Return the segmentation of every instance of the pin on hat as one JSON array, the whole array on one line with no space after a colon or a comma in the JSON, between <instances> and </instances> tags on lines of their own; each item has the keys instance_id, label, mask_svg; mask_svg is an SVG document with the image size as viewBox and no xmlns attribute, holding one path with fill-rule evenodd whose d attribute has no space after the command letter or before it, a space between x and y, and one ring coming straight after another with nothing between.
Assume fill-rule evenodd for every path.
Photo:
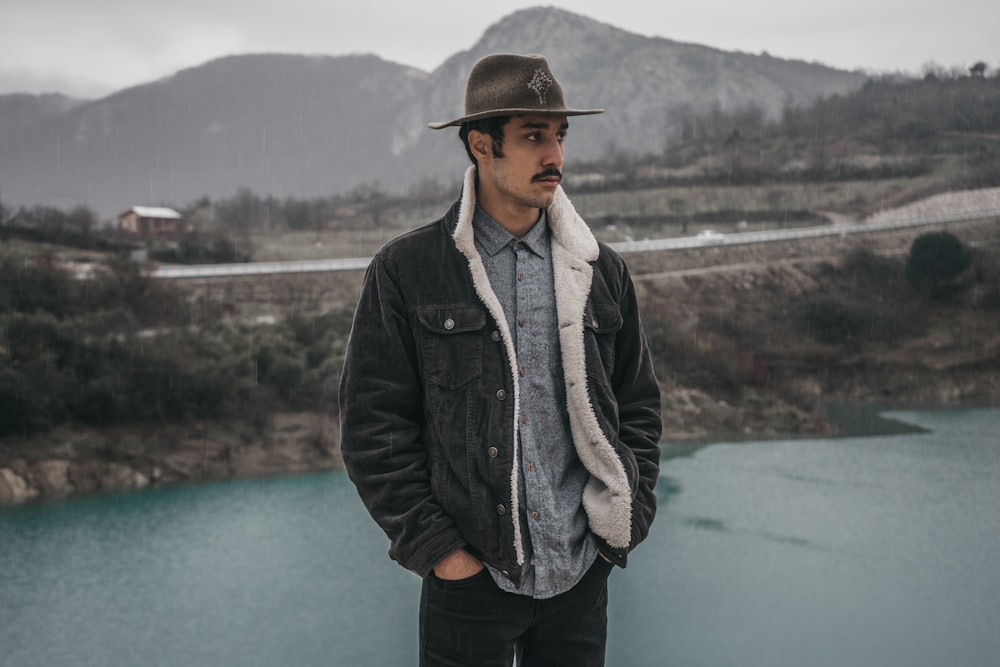
<instances>
[{"instance_id":1,"label":"pin on hat","mask_svg":"<svg viewBox=\"0 0 1000 667\"><path fill-rule=\"evenodd\" d=\"M551 71L545 57L538 55L493 54L480 59L473 67L469 74L466 87L464 116L451 121L428 123L431 129L460 126L465 122L499 116L535 114L566 116L590 115L603 113L604 109L574 109L566 106L562 88Z\"/></svg>"}]
</instances>

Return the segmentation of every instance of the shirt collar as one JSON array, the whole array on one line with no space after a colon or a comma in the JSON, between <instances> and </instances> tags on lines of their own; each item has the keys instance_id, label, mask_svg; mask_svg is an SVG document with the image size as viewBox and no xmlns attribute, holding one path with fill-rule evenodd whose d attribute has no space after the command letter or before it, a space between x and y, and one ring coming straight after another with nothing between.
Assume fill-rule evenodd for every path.
<instances>
[{"instance_id":1,"label":"shirt collar","mask_svg":"<svg viewBox=\"0 0 1000 667\"><path fill-rule=\"evenodd\" d=\"M521 241L529 250L543 258L547 256L549 248L549 237L546 211L542 210L540 218L524 237L518 239L493 219L481 208L477 204L473 220L473 224L476 242L491 257L495 256L515 241Z\"/></svg>"}]
</instances>

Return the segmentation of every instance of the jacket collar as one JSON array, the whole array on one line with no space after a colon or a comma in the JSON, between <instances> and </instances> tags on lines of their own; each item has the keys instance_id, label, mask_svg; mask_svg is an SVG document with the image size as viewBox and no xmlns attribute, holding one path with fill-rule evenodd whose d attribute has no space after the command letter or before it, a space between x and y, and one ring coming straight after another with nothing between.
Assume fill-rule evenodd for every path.
<instances>
[{"instance_id":1,"label":"jacket collar","mask_svg":"<svg viewBox=\"0 0 1000 667\"><path fill-rule=\"evenodd\" d=\"M560 185L555 192L554 200L546 212L549 226L551 231L553 244L557 244L578 261L589 262L596 260L599 254L599 247L596 239L583 219L579 216ZM476 205L476 168L471 166L466 170L462 193L457 212L458 216L453 235L457 248L470 260L480 259L475 247L473 221Z\"/></svg>"}]
</instances>

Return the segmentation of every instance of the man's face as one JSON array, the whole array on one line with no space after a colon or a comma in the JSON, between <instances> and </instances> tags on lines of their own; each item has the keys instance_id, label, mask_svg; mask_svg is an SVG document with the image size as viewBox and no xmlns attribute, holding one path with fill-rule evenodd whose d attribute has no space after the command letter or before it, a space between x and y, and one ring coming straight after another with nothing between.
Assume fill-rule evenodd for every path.
<instances>
[{"instance_id":1,"label":"man's face","mask_svg":"<svg viewBox=\"0 0 1000 667\"><path fill-rule=\"evenodd\" d=\"M563 142L569 125L565 116L526 115L513 117L504 127L504 139L502 143L502 157L498 157L491 152L486 159L479 158L479 177L503 200L505 205L520 208L547 208L552 202L556 188L560 183L564 159Z\"/></svg>"}]
</instances>

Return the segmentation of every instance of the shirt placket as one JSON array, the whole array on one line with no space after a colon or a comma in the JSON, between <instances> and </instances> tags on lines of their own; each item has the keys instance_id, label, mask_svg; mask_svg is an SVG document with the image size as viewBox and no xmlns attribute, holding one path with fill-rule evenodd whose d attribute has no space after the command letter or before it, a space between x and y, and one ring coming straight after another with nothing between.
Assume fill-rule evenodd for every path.
<instances>
[{"instance_id":1,"label":"shirt placket","mask_svg":"<svg viewBox=\"0 0 1000 667\"><path fill-rule=\"evenodd\" d=\"M533 408L540 404L536 392L535 380L532 374L537 370L539 337L543 333L537 330L539 319L534 309L539 308L538 281L540 277L540 261L523 241L515 241L512 245L515 258L515 302L516 352L519 363L518 371L521 397L520 434L522 473L524 496L524 508L532 544L541 544L540 533L544 528L541 510L543 505L538 492L538 444L533 421Z\"/></svg>"}]
</instances>

